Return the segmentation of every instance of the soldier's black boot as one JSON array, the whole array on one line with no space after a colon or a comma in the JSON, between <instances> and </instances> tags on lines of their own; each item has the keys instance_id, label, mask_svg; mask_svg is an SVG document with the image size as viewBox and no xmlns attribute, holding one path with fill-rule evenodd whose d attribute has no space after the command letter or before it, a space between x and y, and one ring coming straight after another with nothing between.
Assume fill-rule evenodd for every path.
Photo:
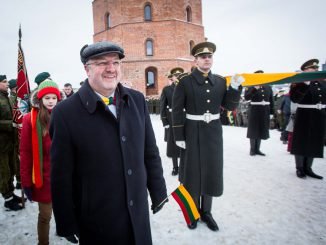
<instances>
[{"instance_id":1,"label":"soldier's black boot","mask_svg":"<svg viewBox=\"0 0 326 245\"><path fill-rule=\"evenodd\" d=\"M17 211L23 209L23 207L19 205L19 204L13 197L12 195L10 198L5 199L4 207L9 211Z\"/></svg>"},{"instance_id":2,"label":"soldier's black boot","mask_svg":"<svg viewBox=\"0 0 326 245\"><path fill-rule=\"evenodd\" d=\"M256 147L256 140L254 139L250 139L250 155L252 156L256 155L256 149L255 151Z\"/></svg>"},{"instance_id":3,"label":"soldier's black boot","mask_svg":"<svg viewBox=\"0 0 326 245\"><path fill-rule=\"evenodd\" d=\"M318 179L323 179L323 177L314 173L312 170L312 168L313 158L309 157L305 157L304 166L304 171L307 176Z\"/></svg>"},{"instance_id":4,"label":"soldier's black boot","mask_svg":"<svg viewBox=\"0 0 326 245\"><path fill-rule=\"evenodd\" d=\"M178 175L179 171L177 158L175 157L172 158L173 164L172 176L174 176Z\"/></svg>"},{"instance_id":5,"label":"soldier's black boot","mask_svg":"<svg viewBox=\"0 0 326 245\"><path fill-rule=\"evenodd\" d=\"M296 170L296 174L298 178L306 178L306 175L304 171L304 157L299 155L295 155Z\"/></svg>"},{"instance_id":6,"label":"soldier's black boot","mask_svg":"<svg viewBox=\"0 0 326 245\"><path fill-rule=\"evenodd\" d=\"M260 139L256 139L256 154L258 155L265 156L265 154L260 151L260 147L261 141Z\"/></svg>"},{"instance_id":7,"label":"soldier's black boot","mask_svg":"<svg viewBox=\"0 0 326 245\"><path fill-rule=\"evenodd\" d=\"M213 231L218 231L219 229L219 228L216 222L212 216L211 212L212 202L212 198L211 196L203 195L201 201L202 201L201 206L201 217L200 217L203 222L206 223L207 227Z\"/></svg>"},{"instance_id":8,"label":"soldier's black boot","mask_svg":"<svg viewBox=\"0 0 326 245\"><path fill-rule=\"evenodd\" d=\"M22 199L23 198L18 196L14 194L13 193L13 198L16 202L21 203L23 202ZM28 201L27 200L27 198L24 198L24 202Z\"/></svg>"}]
</instances>

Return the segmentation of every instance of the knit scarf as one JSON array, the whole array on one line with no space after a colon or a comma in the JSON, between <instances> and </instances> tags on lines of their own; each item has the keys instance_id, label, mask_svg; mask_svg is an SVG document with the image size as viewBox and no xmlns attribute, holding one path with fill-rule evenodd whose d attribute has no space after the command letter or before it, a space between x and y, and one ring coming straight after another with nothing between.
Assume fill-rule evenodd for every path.
<instances>
[{"instance_id":1,"label":"knit scarf","mask_svg":"<svg viewBox=\"0 0 326 245\"><path fill-rule=\"evenodd\" d=\"M42 187L43 183L43 158L42 137L42 129L39 118L38 111L36 108L32 108L31 113L32 135L32 149L33 163L32 176L32 180L36 188L38 188Z\"/></svg>"}]
</instances>

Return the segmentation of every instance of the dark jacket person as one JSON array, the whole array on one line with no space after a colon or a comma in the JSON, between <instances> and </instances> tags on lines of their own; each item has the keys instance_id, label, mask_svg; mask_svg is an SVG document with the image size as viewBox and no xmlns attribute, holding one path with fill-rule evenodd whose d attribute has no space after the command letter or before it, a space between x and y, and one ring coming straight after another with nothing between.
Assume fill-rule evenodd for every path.
<instances>
[{"instance_id":1,"label":"dark jacket person","mask_svg":"<svg viewBox=\"0 0 326 245\"><path fill-rule=\"evenodd\" d=\"M56 221L57 234L71 240L79 234L81 244L135 244L144 245L152 244L148 205L148 190L152 203L152 208L154 213L159 210L158 206L167 196L161 161L153 130L144 96L140 92L120 86L121 74L121 59L125 56L122 48L112 42L99 42L82 48L81 56L88 78L78 92L58 105L53 111L50 129L52 139L51 158L52 168L51 179L54 217Z\"/></svg>"}]
</instances>

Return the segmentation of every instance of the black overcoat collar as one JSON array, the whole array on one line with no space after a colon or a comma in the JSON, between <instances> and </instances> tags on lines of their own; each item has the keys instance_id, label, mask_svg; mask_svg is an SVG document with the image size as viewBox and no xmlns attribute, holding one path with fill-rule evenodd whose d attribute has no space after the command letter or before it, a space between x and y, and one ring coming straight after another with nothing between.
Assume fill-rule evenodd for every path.
<instances>
[{"instance_id":1,"label":"black overcoat collar","mask_svg":"<svg viewBox=\"0 0 326 245\"><path fill-rule=\"evenodd\" d=\"M98 106L103 106L101 107L105 108L105 106L101 99L94 91L91 87L90 88L89 82L87 78L82 86L78 91L81 101L86 110L91 114L95 112L95 111ZM129 101L130 93L129 89L128 89L124 87L119 83L116 89L116 93L117 91L119 95L119 103L122 107L123 105L124 104L129 105Z\"/></svg>"},{"instance_id":2,"label":"black overcoat collar","mask_svg":"<svg viewBox=\"0 0 326 245\"><path fill-rule=\"evenodd\" d=\"M210 70L207 76L204 76L204 73L200 71L196 68L196 70L195 68L191 74L196 80L198 84L203 85L207 79L213 86L215 83L215 82L213 78L213 75Z\"/></svg>"}]
</instances>

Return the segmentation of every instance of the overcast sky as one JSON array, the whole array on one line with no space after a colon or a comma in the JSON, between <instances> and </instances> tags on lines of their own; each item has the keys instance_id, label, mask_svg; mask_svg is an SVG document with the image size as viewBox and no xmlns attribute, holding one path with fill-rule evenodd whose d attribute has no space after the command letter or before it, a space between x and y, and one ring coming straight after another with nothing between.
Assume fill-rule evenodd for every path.
<instances>
[{"instance_id":1,"label":"overcast sky","mask_svg":"<svg viewBox=\"0 0 326 245\"><path fill-rule=\"evenodd\" d=\"M317 58L324 64L326 59L326 0L202 0L203 10L203 22L205 29L205 36L218 47L214 57L213 72L223 75L228 75L245 72L250 73L262 68L265 72L291 72L299 69L302 63L311 58ZM16 77L17 70L18 36L19 25L21 22L23 35L22 42L28 73L32 88L35 87L34 78L39 72L48 71L61 86L68 81L75 87L79 87L79 82L85 79L85 73L79 58L79 51L84 44L92 43L93 25L92 0L47 0L3 0L1 4L0 39L0 74L6 74L9 79Z\"/></svg>"}]
</instances>

